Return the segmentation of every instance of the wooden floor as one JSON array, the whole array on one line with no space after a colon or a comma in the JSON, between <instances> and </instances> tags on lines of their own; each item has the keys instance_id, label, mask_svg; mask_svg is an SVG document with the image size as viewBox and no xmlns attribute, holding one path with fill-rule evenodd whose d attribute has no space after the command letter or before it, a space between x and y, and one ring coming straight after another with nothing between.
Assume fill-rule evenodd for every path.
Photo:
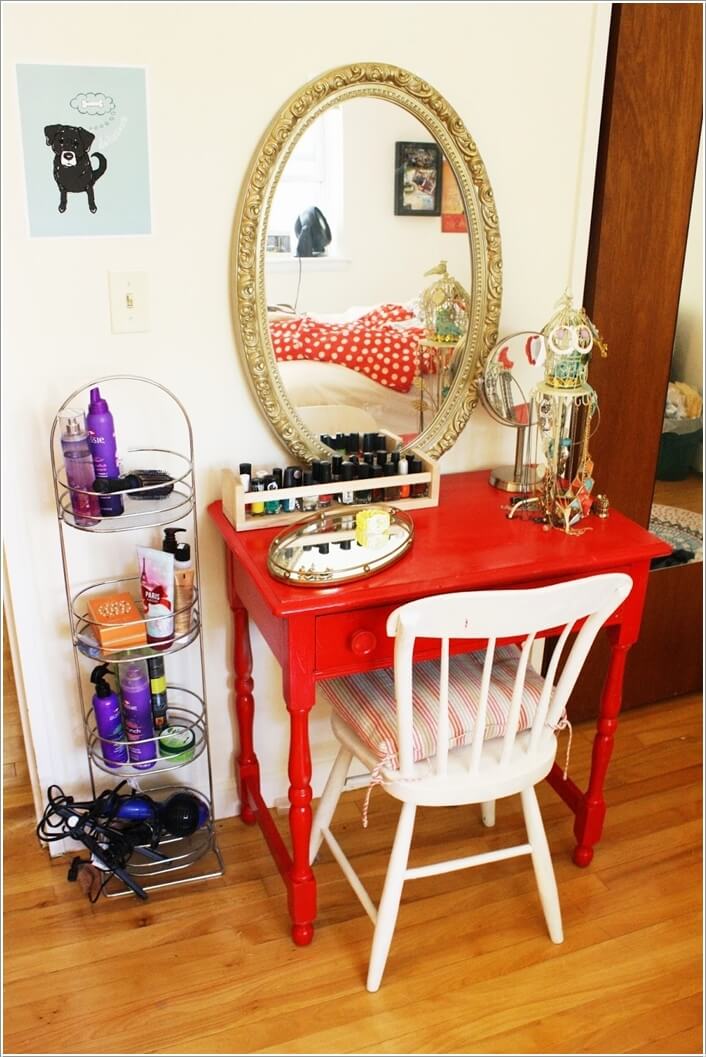
<instances>
[{"instance_id":1,"label":"wooden floor","mask_svg":"<svg viewBox=\"0 0 706 1057\"><path fill-rule=\"evenodd\" d=\"M560 889L566 940L557 947L547 937L528 860L518 859L408 883L382 989L372 996L364 988L372 927L327 851L316 868L320 886L318 929L312 947L298 950L289 940L285 896L259 833L230 818L218 825L228 873L222 879L153 895L147 904L131 898L91 905L66 878L67 862L50 862L35 841L30 792L16 767L5 787L4 1053L702 1053L701 890L701 698L694 695L624 715L608 780L609 815L605 835L591 867L581 871L571 863L572 827L569 813L545 784L539 790ZM421 810L412 859L417 863L519 840L519 806L511 800L499 804L496 831L484 830L474 809ZM360 827L363 792L347 793L333 827L377 899L398 808L381 790L372 796L369 830ZM574 735L570 772L581 783L586 779L592 730L579 726Z\"/></svg>"},{"instance_id":2,"label":"wooden floor","mask_svg":"<svg viewBox=\"0 0 706 1057\"><path fill-rule=\"evenodd\" d=\"M696 512L703 512L703 476L692 471L683 481L664 481L656 480L653 502Z\"/></svg>"}]
</instances>

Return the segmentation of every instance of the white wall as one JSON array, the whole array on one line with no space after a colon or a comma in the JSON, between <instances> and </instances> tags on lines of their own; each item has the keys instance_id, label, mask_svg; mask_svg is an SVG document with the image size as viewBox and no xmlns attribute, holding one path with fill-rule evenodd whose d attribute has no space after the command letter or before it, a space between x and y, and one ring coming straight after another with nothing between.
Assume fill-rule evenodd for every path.
<instances>
[{"instance_id":1,"label":"white wall","mask_svg":"<svg viewBox=\"0 0 706 1057\"><path fill-rule=\"evenodd\" d=\"M416 118L394 104L376 99L353 99L342 105L343 149L343 228L342 263L331 261L331 270L327 270L328 259L304 260L298 307L301 312L339 313L352 306L365 306L388 302L408 303L433 281L424 274L442 259L447 259L449 272L470 290L470 252L467 234L441 232L441 217L407 217L394 215L395 145L397 141L429 142L432 136ZM294 302L299 264L289 260L287 271L282 270L285 262L277 260L268 266L266 285L268 303Z\"/></svg>"},{"instance_id":2,"label":"white wall","mask_svg":"<svg viewBox=\"0 0 706 1057\"><path fill-rule=\"evenodd\" d=\"M204 511L219 496L219 468L245 458L278 465L284 455L254 405L233 341L229 309L228 249L239 186L260 136L283 101L302 83L334 65L378 59L414 70L448 98L478 142L497 198L503 244L504 293L501 332L540 327L571 276L578 296L582 287L610 5L540 4L124 4L5 4L3 105L5 220L4 454L5 544L9 583L40 782L57 781L73 791L86 773L71 661L48 460L48 434L54 412L69 392L100 374L143 373L171 387L189 408L196 439L208 690L218 814L232 813L235 806L228 612L224 590L222 546ZM28 238L14 63L35 62L147 66L154 234L144 238L36 239ZM278 668L255 630L253 637L259 740L265 796L286 793L286 732ZM151 329L147 334L111 335L107 271L144 271L149 274ZM448 473L510 460L514 438L478 411L441 467ZM312 721L316 793L331 744L326 716L320 709Z\"/></svg>"}]
</instances>

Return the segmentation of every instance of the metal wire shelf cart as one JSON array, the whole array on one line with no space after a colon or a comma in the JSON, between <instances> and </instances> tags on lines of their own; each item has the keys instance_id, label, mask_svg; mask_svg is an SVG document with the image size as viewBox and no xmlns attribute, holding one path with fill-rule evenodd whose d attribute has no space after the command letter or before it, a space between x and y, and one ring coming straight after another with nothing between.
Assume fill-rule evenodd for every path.
<instances>
[{"instance_id":1,"label":"metal wire shelf cart","mask_svg":"<svg viewBox=\"0 0 706 1057\"><path fill-rule=\"evenodd\" d=\"M216 837L213 815L213 785L208 736L203 642L201 632L201 602L192 425L184 407L174 394L155 380L133 375L110 375L93 380L70 394L56 413L50 434L50 450L64 582L92 794L96 797L96 779L126 780L133 789L159 800L181 791L193 794L208 808L207 821L188 837L165 836L159 843L160 861L148 861L136 851L126 868L145 891L222 876L225 868ZM99 635L89 609L91 599L107 592L125 593L137 601L141 595L138 575L75 583L76 556L71 556L66 533L82 532L81 565L91 564L87 536L134 532L140 544L155 546L147 531L181 523L190 528L194 583L193 597L186 607L174 611L174 635L167 648L142 644L113 647ZM120 470L130 473L130 467L159 466L168 484L136 483L134 476L110 495L120 497L121 514L109 516L104 513L106 492L93 491L97 484L76 486L69 473L61 444L60 421L76 407L85 407L88 391L102 385L108 397L127 392L130 406L150 408L151 425L169 420L185 451L156 447L125 448ZM190 750L178 756L160 755L158 733L141 741L151 743L153 762L148 769L136 762L114 763L120 756L130 762L129 749L139 743L132 740L108 740L99 735L86 673L87 665L109 664L117 678L123 664L153 657L163 658L166 668L172 655L188 650L198 643L198 658L187 658L193 687L167 682L167 724L187 729ZM175 773L200 761L201 785L173 781ZM115 878L104 888L107 897L129 895L129 888ZM140 625L147 633L150 620L133 618L119 626L124 629Z\"/></svg>"}]
</instances>

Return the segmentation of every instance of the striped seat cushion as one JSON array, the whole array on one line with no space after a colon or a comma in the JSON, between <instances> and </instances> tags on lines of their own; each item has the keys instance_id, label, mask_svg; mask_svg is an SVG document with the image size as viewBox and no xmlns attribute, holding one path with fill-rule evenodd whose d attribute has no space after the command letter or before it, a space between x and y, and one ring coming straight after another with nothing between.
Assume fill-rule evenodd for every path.
<instances>
[{"instance_id":1,"label":"striped seat cushion","mask_svg":"<svg viewBox=\"0 0 706 1057\"><path fill-rule=\"evenodd\" d=\"M321 681L320 689L336 713L377 757L394 767L398 765L396 711L393 669L387 668ZM485 652L452 656L449 667L449 748L471 743L477 710ZM435 752L440 670L440 662L436 660L415 663L414 668L413 706L413 752L415 761L426 759ZM485 739L491 739L504 735L520 653L516 646L496 648L486 716ZM543 678L528 666L520 713L518 731L531 727L544 683Z\"/></svg>"}]
</instances>

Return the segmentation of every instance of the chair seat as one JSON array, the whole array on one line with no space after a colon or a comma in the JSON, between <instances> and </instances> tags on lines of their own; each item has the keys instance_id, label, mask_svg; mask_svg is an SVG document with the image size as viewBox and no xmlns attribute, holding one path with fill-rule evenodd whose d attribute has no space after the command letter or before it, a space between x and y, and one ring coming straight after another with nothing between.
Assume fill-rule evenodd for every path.
<instances>
[{"instance_id":1,"label":"chair seat","mask_svg":"<svg viewBox=\"0 0 706 1057\"><path fill-rule=\"evenodd\" d=\"M335 715L376 758L394 770L398 767L397 726L393 668L387 668L326 680L319 684ZM454 656L449 661L449 747L453 749L470 743L473 738L485 651ZM435 753L440 671L440 661L417 662L414 667L413 712L413 761L423 761ZM486 740L502 737L505 732L520 652L514 645L496 649L489 695L484 736ZM518 732L531 727L544 684L544 679L528 666L519 717Z\"/></svg>"}]
</instances>

